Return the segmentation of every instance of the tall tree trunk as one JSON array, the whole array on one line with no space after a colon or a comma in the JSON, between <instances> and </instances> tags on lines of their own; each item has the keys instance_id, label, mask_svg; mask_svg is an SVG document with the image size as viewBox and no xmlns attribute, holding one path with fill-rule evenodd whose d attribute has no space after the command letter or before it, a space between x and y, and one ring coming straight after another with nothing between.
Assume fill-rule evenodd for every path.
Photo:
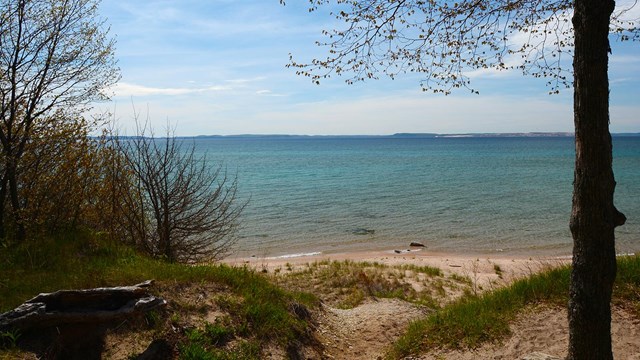
<instances>
[{"instance_id":1,"label":"tall tree trunk","mask_svg":"<svg viewBox=\"0 0 640 360\"><path fill-rule=\"evenodd\" d=\"M613 359L611 347L611 313L610 305L612 289L616 274L614 227L624 224L625 217L615 209L613 202L615 183L612 167L612 146L609 128L609 88L608 79L609 25L610 17L615 5L613 0L576 0L573 20L575 36L574 73L574 118L576 138L576 157L574 179L573 205L570 226L574 242L569 307L569 319L570 335L568 359Z\"/></svg>"},{"instance_id":2,"label":"tall tree trunk","mask_svg":"<svg viewBox=\"0 0 640 360\"><path fill-rule=\"evenodd\" d=\"M0 239L5 239L6 235L6 219L5 214L6 208L7 186L8 185L7 178L5 173L3 173L0 182Z\"/></svg>"},{"instance_id":3,"label":"tall tree trunk","mask_svg":"<svg viewBox=\"0 0 640 360\"><path fill-rule=\"evenodd\" d=\"M18 191L17 170L17 166L13 162L9 168L9 180L8 178L9 186L9 197L11 202L13 218L13 223L15 233L16 241L20 242L24 242L26 238L26 231L25 226L23 222L22 215L22 205L21 205Z\"/></svg>"}]
</instances>

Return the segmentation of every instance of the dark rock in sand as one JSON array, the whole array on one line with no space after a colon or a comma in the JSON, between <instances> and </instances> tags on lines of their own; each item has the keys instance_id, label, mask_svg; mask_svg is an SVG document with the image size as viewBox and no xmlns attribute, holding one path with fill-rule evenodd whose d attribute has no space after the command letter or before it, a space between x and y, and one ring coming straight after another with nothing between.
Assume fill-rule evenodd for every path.
<instances>
[{"instance_id":1,"label":"dark rock in sand","mask_svg":"<svg viewBox=\"0 0 640 360\"><path fill-rule=\"evenodd\" d=\"M423 244L418 242L411 242L410 245L412 247L427 247Z\"/></svg>"}]
</instances>

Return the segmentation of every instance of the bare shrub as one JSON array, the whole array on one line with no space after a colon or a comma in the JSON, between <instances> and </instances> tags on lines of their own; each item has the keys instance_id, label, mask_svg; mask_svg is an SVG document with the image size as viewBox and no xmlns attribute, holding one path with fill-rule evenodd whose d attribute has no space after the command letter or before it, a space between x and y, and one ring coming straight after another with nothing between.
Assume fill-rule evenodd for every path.
<instances>
[{"instance_id":1,"label":"bare shrub","mask_svg":"<svg viewBox=\"0 0 640 360\"><path fill-rule=\"evenodd\" d=\"M125 170L120 172L119 180L123 186L119 186L122 227L132 242L152 256L164 258L171 262L187 262L216 260L226 255L235 241L239 217L246 204L239 204L236 197L237 177L230 177L222 166L211 169L205 155L197 155L194 144L187 146L184 140L178 138L168 129L165 137L156 137L144 127L138 129L138 136L122 138L113 137L112 142L122 157Z\"/></svg>"}]
</instances>

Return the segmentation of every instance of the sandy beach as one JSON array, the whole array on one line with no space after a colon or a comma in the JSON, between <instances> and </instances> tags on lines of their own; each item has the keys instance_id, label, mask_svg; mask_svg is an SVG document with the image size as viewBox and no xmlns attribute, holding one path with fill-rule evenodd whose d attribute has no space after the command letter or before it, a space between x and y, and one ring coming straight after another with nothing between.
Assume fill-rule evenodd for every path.
<instances>
[{"instance_id":1,"label":"sandy beach","mask_svg":"<svg viewBox=\"0 0 640 360\"><path fill-rule=\"evenodd\" d=\"M425 248L412 248L399 253L392 249L384 251L366 251L331 254L310 253L298 256L231 258L223 261L231 265L252 267L259 271L272 274L276 277L285 269L287 273L302 271L313 263L339 261L379 263L391 266L402 265L430 266L441 269L445 277L455 274L470 278L474 288L481 292L497 288L547 268L568 264L571 260L569 256L546 257L527 257L469 254L435 253ZM374 299L351 309L341 309L324 304L318 316L316 334L326 349L322 359L376 359L383 357L391 343L401 335L410 323L429 314L424 308L398 299ZM486 344L476 349L452 351L440 350L409 359L560 359L566 357L568 342L568 328L566 308L537 305L526 309L511 325L511 336L498 343ZM640 359L640 319L626 309L615 307L613 311L612 324L613 351L616 359ZM314 354L308 354L308 358L315 359Z\"/></svg>"},{"instance_id":2,"label":"sandy beach","mask_svg":"<svg viewBox=\"0 0 640 360\"><path fill-rule=\"evenodd\" d=\"M391 266L408 264L419 266L429 266L439 268L446 274L456 274L469 277L480 286L488 285L500 279L502 283L507 283L519 278L533 274L545 268L570 263L570 256L559 256L555 257L543 256L533 256L529 257L493 254L461 254L432 252L425 248L414 247L409 249L399 250L392 249L377 251L361 251L330 254L314 253L268 257L260 257L256 256L224 259L224 263L236 266L249 266L256 269L271 272L285 267L295 271L300 269L311 263L326 261L335 261L374 262Z\"/></svg>"}]
</instances>

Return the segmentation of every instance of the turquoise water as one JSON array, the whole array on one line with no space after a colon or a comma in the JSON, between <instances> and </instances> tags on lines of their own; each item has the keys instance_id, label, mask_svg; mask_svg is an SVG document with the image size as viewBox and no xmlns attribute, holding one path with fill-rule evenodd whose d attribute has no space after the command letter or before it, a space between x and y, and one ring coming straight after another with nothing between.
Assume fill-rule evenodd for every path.
<instances>
[{"instance_id":1,"label":"turquoise water","mask_svg":"<svg viewBox=\"0 0 640 360\"><path fill-rule=\"evenodd\" d=\"M317 252L330 253L350 251L406 248L411 241L423 242L432 251L462 253L494 253L520 255L567 255L571 253L571 237L568 227L570 213L574 158L574 139L565 137L423 138L400 138L248 137L196 138L198 151L206 151L212 166L222 161L231 174L237 172L239 184L239 198L250 201L243 215L236 255L274 256ZM640 137L615 137L614 142L614 169L617 181L616 206L628 216L627 224L617 229L618 252L640 251Z\"/></svg>"}]
</instances>

